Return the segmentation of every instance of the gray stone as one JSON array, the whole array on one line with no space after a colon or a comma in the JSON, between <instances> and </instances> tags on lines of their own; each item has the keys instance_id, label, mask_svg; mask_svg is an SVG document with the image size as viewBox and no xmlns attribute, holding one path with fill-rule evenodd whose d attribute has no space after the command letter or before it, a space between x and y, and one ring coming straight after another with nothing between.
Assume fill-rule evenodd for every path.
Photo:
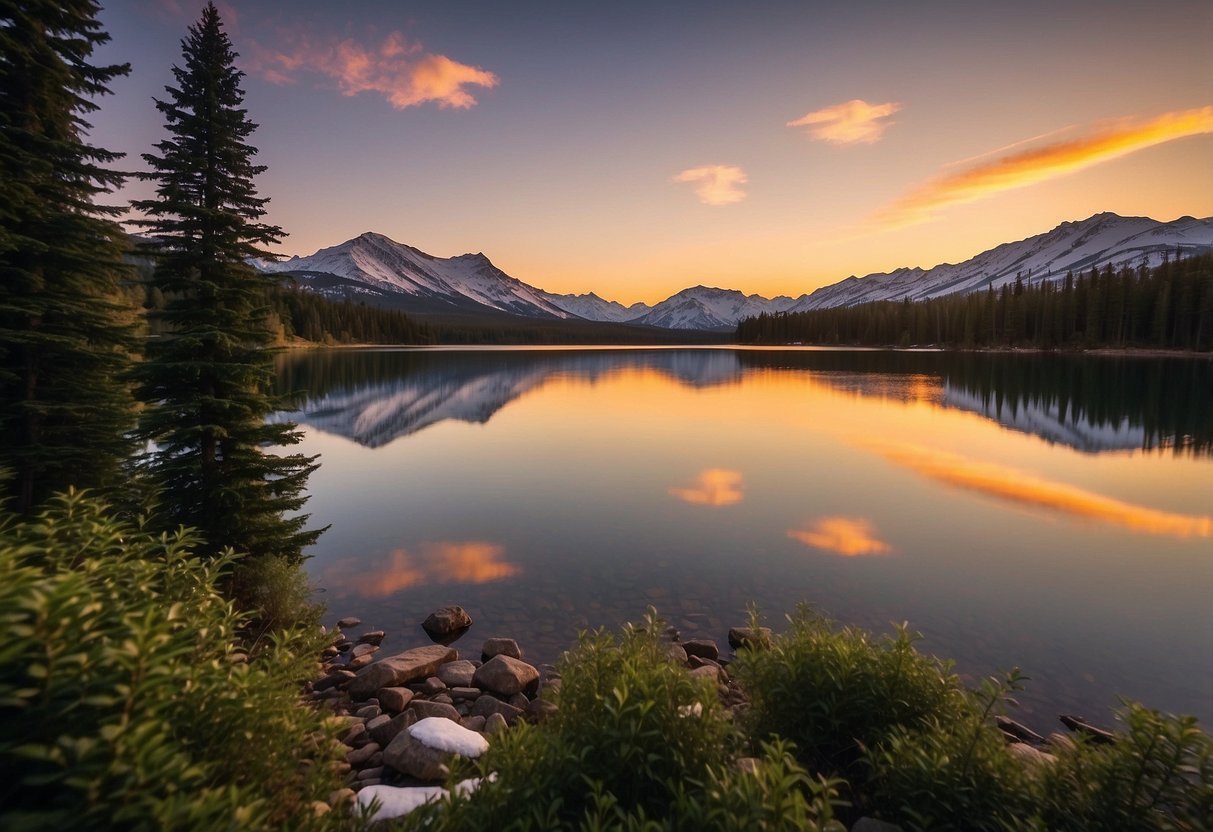
<instances>
[{"instance_id":1,"label":"gray stone","mask_svg":"<svg viewBox=\"0 0 1213 832\"><path fill-rule=\"evenodd\" d=\"M370 742L360 748L351 751L347 753L345 759L352 766L356 768L368 762L376 752L380 751L380 746L374 742Z\"/></svg>"},{"instance_id":2,"label":"gray stone","mask_svg":"<svg viewBox=\"0 0 1213 832\"><path fill-rule=\"evenodd\" d=\"M391 722L392 716L385 714L380 714L370 719L365 724L367 731L376 742L380 742L376 734L379 729ZM381 745L386 744L381 742Z\"/></svg>"},{"instance_id":3,"label":"gray stone","mask_svg":"<svg viewBox=\"0 0 1213 832\"><path fill-rule=\"evenodd\" d=\"M468 629L473 622L469 614L460 606L442 607L430 614L422 623L422 627L431 638L437 640L447 638Z\"/></svg>"},{"instance_id":4,"label":"gray stone","mask_svg":"<svg viewBox=\"0 0 1213 832\"><path fill-rule=\"evenodd\" d=\"M487 718L494 714L500 714L509 724L513 724L523 712L522 709L489 695L484 695L477 699L471 709L470 714Z\"/></svg>"},{"instance_id":5,"label":"gray stone","mask_svg":"<svg viewBox=\"0 0 1213 832\"><path fill-rule=\"evenodd\" d=\"M525 711L530 703L530 699L525 694L519 693L512 696L507 700L510 705Z\"/></svg>"},{"instance_id":6,"label":"gray stone","mask_svg":"<svg viewBox=\"0 0 1213 832\"><path fill-rule=\"evenodd\" d=\"M348 686L349 694L356 698L365 698L373 695L382 688L398 686L433 675L441 665L455 658L456 650L439 645L431 645L412 649L376 662L361 670Z\"/></svg>"},{"instance_id":7,"label":"gray stone","mask_svg":"<svg viewBox=\"0 0 1213 832\"><path fill-rule=\"evenodd\" d=\"M473 700L481 696L482 692L479 688L473 687L452 687L446 692L456 701L460 701Z\"/></svg>"},{"instance_id":8,"label":"gray stone","mask_svg":"<svg viewBox=\"0 0 1213 832\"><path fill-rule=\"evenodd\" d=\"M380 689L378 697L382 708L393 713L399 713L405 709L414 696L413 692L403 687L388 687Z\"/></svg>"},{"instance_id":9,"label":"gray stone","mask_svg":"<svg viewBox=\"0 0 1213 832\"><path fill-rule=\"evenodd\" d=\"M357 640L358 643L371 644L377 646L381 644L386 634L384 630L369 631L361 635Z\"/></svg>"},{"instance_id":10,"label":"gray stone","mask_svg":"<svg viewBox=\"0 0 1213 832\"><path fill-rule=\"evenodd\" d=\"M756 649L769 647L773 636L770 628L764 627L755 628L749 627L735 627L728 630L728 641L733 650L745 648Z\"/></svg>"},{"instance_id":11,"label":"gray stone","mask_svg":"<svg viewBox=\"0 0 1213 832\"><path fill-rule=\"evenodd\" d=\"M471 687L476 667L471 661L459 660L443 664L438 670L436 675L447 687Z\"/></svg>"},{"instance_id":12,"label":"gray stone","mask_svg":"<svg viewBox=\"0 0 1213 832\"><path fill-rule=\"evenodd\" d=\"M453 705L454 701L450 695L444 692L430 697L429 701L442 704Z\"/></svg>"},{"instance_id":13,"label":"gray stone","mask_svg":"<svg viewBox=\"0 0 1213 832\"><path fill-rule=\"evenodd\" d=\"M408 711L413 712L418 720L429 717L442 717L458 722L461 714L450 704L415 699L408 705Z\"/></svg>"},{"instance_id":14,"label":"gray stone","mask_svg":"<svg viewBox=\"0 0 1213 832\"><path fill-rule=\"evenodd\" d=\"M674 663L682 665L687 662L688 656L683 647L677 644L670 644L666 649L667 656Z\"/></svg>"},{"instance_id":15,"label":"gray stone","mask_svg":"<svg viewBox=\"0 0 1213 832\"><path fill-rule=\"evenodd\" d=\"M522 653L517 643L514 639L506 638L490 638L485 641L482 647L482 652L481 659L486 662L497 655L505 655L517 659L522 659Z\"/></svg>"},{"instance_id":16,"label":"gray stone","mask_svg":"<svg viewBox=\"0 0 1213 832\"><path fill-rule=\"evenodd\" d=\"M454 755L449 752L429 748L414 737L406 730L397 735L384 751L384 763L395 770L424 781L442 781L449 773L448 766Z\"/></svg>"},{"instance_id":17,"label":"gray stone","mask_svg":"<svg viewBox=\"0 0 1213 832\"><path fill-rule=\"evenodd\" d=\"M488 735L492 735L507 729L508 725L504 717L499 713L493 713L485 719L484 733Z\"/></svg>"},{"instance_id":18,"label":"gray stone","mask_svg":"<svg viewBox=\"0 0 1213 832\"><path fill-rule=\"evenodd\" d=\"M719 649L715 641L708 639L694 639L683 642L681 645L689 658L693 656L709 660L715 662L719 657Z\"/></svg>"},{"instance_id":19,"label":"gray stone","mask_svg":"<svg viewBox=\"0 0 1213 832\"><path fill-rule=\"evenodd\" d=\"M486 721L485 716L472 715L463 717L459 722L464 727L477 732L483 731Z\"/></svg>"},{"instance_id":20,"label":"gray stone","mask_svg":"<svg viewBox=\"0 0 1213 832\"><path fill-rule=\"evenodd\" d=\"M536 668L519 660L503 655L497 655L476 670L473 681L475 685L490 691L508 696L519 693L538 680L539 674Z\"/></svg>"},{"instance_id":21,"label":"gray stone","mask_svg":"<svg viewBox=\"0 0 1213 832\"><path fill-rule=\"evenodd\" d=\"M336 626L342 630L358 626L361 622L361 619L354 617L346 617L337 621Z\"/></svg>"},{"instance_id":22,"label":"gray stone","mask_svg":"<svg viewBox=\"0 0 1213 832\"><path fill-rule=\"evenodd\" d=\"M379 650L378 646L366 643L356 643L352 649L351 656L356 657L373 654Z\"/></svg>"},{"instance_id":23,"label":"gray stone","mask_svg":"<svg viewBox=\"0 0 1213 832\"><path fill-rule=\"evenodd\" d=\"M354 712L354 716L364 720L369 720L381 715L381 710L378 705L369 704L359 708Z\"/></svg>"},{"instance_id":24,"label":"gray stone","mask_svg":"<svg viewBox=\"0 0 1213 832\"><path fill-rule=\"evenodd\" d=\"M447 685L437 676L430 676L416 686L417 692L426 695L431 695L446 691Z\"/></svg>"},{"instance_id":25,"label":"gray stone","mask_svg":"<svg viewBox=\"0 0 1213 832\"><path fill-rule=\"evenodd\" d=\"M373 738L380 746L385 748L395 737L418 719L417 714L410 710L372 726L368 722L368 730ZM385 716L376 719L383 719Z\"/></svg>"}]
</instances>

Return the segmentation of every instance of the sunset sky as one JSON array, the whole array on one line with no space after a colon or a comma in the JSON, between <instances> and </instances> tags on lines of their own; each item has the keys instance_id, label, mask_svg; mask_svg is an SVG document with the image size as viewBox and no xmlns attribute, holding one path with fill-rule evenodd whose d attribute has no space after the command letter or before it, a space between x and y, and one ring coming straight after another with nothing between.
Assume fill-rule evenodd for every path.
<instances>
[{"instance_id":1,"label":"sunset sky","mask_svg":"<svg viewBox=\"0 0 1213 832\"><path fill-rule=\"evenodd\" d=\"M440 257L481 250L509 274L551 292L590 292L623 302L654 301L698 283L761 293L798 295L852 274L960 261L990 247L1104 211L1166 219L1213 216L1213 8L1209 0L1019 2L851 2L473 3L226 0L217 4L235 45L265 173L257 183L271 200L269 219L290 233L279 252L305 255L371 229ZM129 170L164 132L151 98L160 95L201 4L184 0L107 2L101 20L114 39L97 58L133 64L93 118L92 142L128 154ZM141 184L121 196L146 195Z\"/></svg>"}]
</instances>

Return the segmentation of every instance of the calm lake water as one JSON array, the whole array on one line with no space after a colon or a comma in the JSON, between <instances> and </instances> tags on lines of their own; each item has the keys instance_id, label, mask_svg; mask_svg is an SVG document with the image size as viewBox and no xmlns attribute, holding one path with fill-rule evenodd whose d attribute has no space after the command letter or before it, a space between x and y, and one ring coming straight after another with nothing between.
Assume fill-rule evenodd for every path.
<instances>
[{"instance_id":1,"label":"calm lake water","mask_svg":"<svg viewBox=\"0 0 1213 832\"><path fill-rule=\"evenodd\" d=\"M439 349L300 352L281 358L281 386L306 392L296 419L307 433L301 450L322 455L322 466L310 479L312 522L330 526L307 563L333 618L351 614L389 632L388 650L426 642L418 623L439 605L461 604L477 622L456 646L474 652L489 635L513 635L533 662L552 661L586 627L617 627L653 605L687 637L724 638L754 601L778 631L785 613L806 601L842 621L882 631L905 619L926 636L921 649L952 657L969 680L1017 664L1031 677L1018 716L1053 731L1056 713L1078 713L1107 724L1118 694L1213 724L1213 360L787 349Z\"/></svg>"}]
</instances>

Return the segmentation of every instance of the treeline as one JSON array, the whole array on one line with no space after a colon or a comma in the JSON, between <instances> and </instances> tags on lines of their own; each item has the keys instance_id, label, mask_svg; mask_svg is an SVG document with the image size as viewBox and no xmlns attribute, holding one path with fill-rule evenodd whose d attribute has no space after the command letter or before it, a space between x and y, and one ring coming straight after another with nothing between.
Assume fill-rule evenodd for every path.
<instances>
[{"instance_id":1,"label":"treeline","mask_svg":"<svg viewBox=\"0 0 1213 832\"><path fill-rule=\"evenodd\" d=\"M1204 255L1167 262L1155 268L1095 269L1059 280L1030 285L1020 278L1002 288L915 302L871 302L853 306L760 316L741 321L737 330L738 342L771 344L790 343L879 346L911 346L1069 348L1128 347L1200 351L1213 350L1213 255Z\"/></svg>"},{"instance_id":2,"label":"treeline","mask_svg":"<svg viewBox=\"0 0 1213 832\"><path fill-rule=\"evenodd\" d=\"M419 323L400 311L375 307L347 300L336 301L308 291L282 286L268 292L269 318L268 325L282 343L298 338L314 343L329 344L429 344L435 342L435 335L429 326Z\"/></svg>"}]
</instances>

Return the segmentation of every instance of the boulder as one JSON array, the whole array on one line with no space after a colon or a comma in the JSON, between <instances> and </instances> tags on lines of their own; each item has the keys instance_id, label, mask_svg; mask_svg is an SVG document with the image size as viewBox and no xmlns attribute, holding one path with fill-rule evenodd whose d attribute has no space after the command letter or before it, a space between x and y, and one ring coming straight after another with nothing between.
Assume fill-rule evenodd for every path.
<instances>
[{"instance_id":1,"label":"boulder","mask_svg":"<svg viewBox=\"0 0 1213 832\"><path fill-rule=\"evenodd\" d=\"M669 659L676 664L682 665L687 663L688 655L682 646L675 644L669 644L666 649L666 653Z\"/></svg>"},{"instance_id":2,"label":"boulder","mask_svg":"<svg viewBox=\"0 0 1213 832\"><path fill-rule=\"evenodd\" d=\"M385 719L385 715L380 717L368 724L367 729L376 743L385 749L396 736L418 720L416 712L410 710L391 718Z\"/></svg>"},{"instance_id":3,"label":"boulder","mask_svg":"<svg viewBox=\"0 0 1213 832\"><path fill-rule=\"evenodd\" d=\"M522 653L517 643L514 639L506 638L490 638L485 641L482 647L482 661L486 662L497 655L505 655L517 659L522 659Z\"/></svg>"},{"instance_id":4,"label":"boulder","mask_svg":"<svg viewBox=\"0 0 1213 832\"><path fill-rule=\"evenodd\" d=\"M379 690L378 695L381 707L388 712L399 713L405 709L414 696L412 691L404 687L387 687Z\"/></svg>"},{"instance_id":5,"label":"boulder","mask_svg":"<svg viewBox=\"0 0 1213 832\"><path fill-rule=\"evenodd\" d=\"M772 640L772 632L770 628L764 627L755 628L749 627L734 627L728 631L728 642L734 650L745 648L758 649L769 647Z\"/></svg>"},{"instance_id":6,"label":"boulder","mask_svg":"<svg viewBox=\"0 0 1213 832\"><path fill-rule=\"evenodd\" d=\"M499 713L493 713L485 719L484 733L488 735L496 734L507 729L507 723L504 717Z\"/></svg>"},{"instance_id":7,"label":"boulder","mask_svg":"<svg viewBox=\"0 0 1213 832\"><path fill-rule=\"evenodd\" d=\"M439 718L427 718L419 721L395 737L384 752L385 764L403 773L424 781L443 780L449 772L449 764L455 755L471 758L477 757L488 748L488 743L481 735L450 721Z\"/></svg>"},{"instance_id":8,"label":"boulder","mask_svg":"<svg viewBox=\"0 0 1213 832\"><path fill-rule=\"evenodd\" d=\"M438 676L430 676L414 686L415 692L425 695L433 695L447 690L447 686Z\"/></svg>"},{"instance_id":9,"label":"boulder","mask_svg":"<svg viewBox=\"0 0 1213 832\"><path fill-rule=\"evenodd\" d=\"M448 688L471 687L476 667L471 661L459 660L443 664L438 670L436 675Z\"/></svg>"},{"instance_id":10,"label":"boulder","mask_svg":"<svg viewBox=\"0 0 1213 832\"><path fill-rule=\"evenodd\" d=\"M357 699L370 697L382 688L399 686L433 675L441 665L454 659L457 655L455 650L439 645L432 645L412 649L376 662L364 668L349 682L348 689L351 696Z\"/></svg>"},{"instance_id":11,"label":"boulder","mask_svg":"<svg viewBox=\"0 0 1213 832\"><path fill-rule=\"evenodd\" d=\"M438 641L450 638L467 630L473 622L469 614L460 606L450 606L441 608L433 612L423 621L421 626L433 640Z\"/></svg>"},{"instance_id":12,"label":"boulder","mask_svg":"<svg viewBox=\"0 0 1213 832\"><path fill-rule=\"evenodd\" d=\"M683 642L681 645L688 657L694 656L715 662L719 657L719 649L715 641L708 639L694 639Z\"/></svg>"},{"instance_id":13,"label":"boulder","mask_svg":"<svg viewBox=\"0 0 1213 832\"><path fill-rule=\"evenodd\" d=\"M539 673L535 667L519 660L505 655L497 655L477 669L472 682L477 686L490 691L507 696L521 692L529 686L538 681Z\"/></svg>"},{"instance_id":14,"label":"boulder","mask_svg":"<svg viewBox=\"0 0 1213 832\"><path fill-rule=\"evenodd\" d=\"M415 699L409 704L408 709L417 715L418 720L437 717L458 722L461 716L451 704Z\"/></svg>"}]
</instances>

